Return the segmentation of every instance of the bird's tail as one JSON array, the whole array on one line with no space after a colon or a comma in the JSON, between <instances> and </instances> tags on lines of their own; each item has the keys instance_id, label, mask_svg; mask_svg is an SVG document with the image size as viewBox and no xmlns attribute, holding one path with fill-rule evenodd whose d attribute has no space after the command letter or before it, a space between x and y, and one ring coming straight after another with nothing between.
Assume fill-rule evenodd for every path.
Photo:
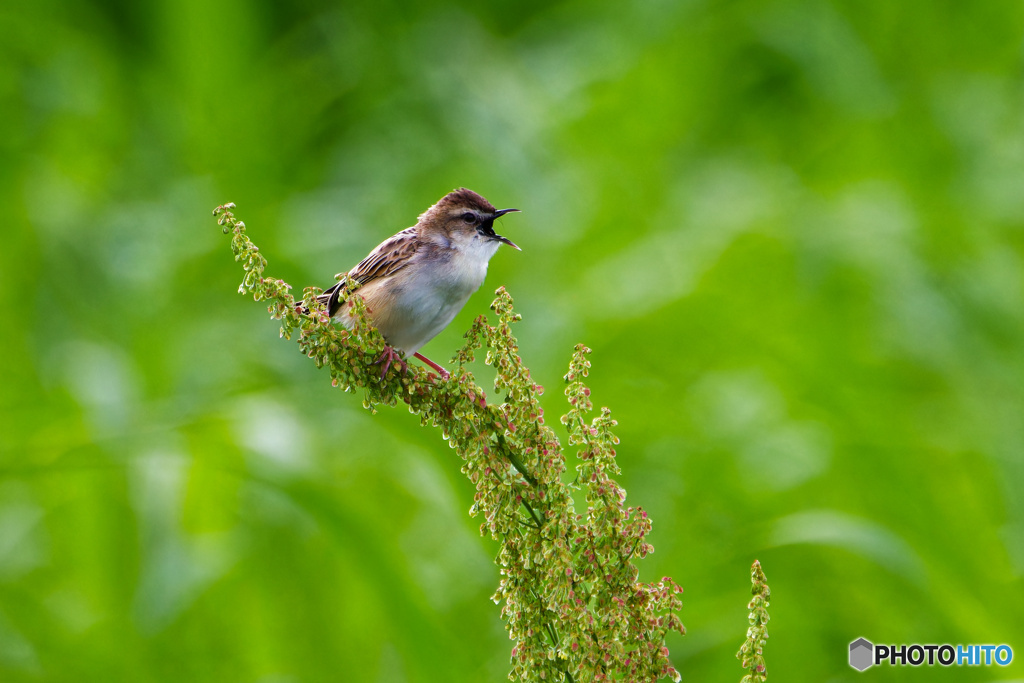
<instances>
[{"instance_id":1,"label":"bird's tail","mask_svg":"<svg viewBox=\"0 0 1024 683\"><path fill-rule=\"evenodd\" d=\"M341 305L341 295L346 291L347 279L343 279L327 289L321 294L316 297L318 301L326 307L330 316L333 317ZM299 301L297 304L303 314L309 314L308 308Z\"/></svg>"}]
</instances>

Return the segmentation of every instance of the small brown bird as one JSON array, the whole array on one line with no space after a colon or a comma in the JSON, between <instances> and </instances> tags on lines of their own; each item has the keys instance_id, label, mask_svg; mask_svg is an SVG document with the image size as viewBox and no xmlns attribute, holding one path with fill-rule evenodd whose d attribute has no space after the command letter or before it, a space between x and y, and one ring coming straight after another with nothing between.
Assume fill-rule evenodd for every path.
<instances>
[{"instance_id":1,"label":"small brown bird","mask_svg":"<svg viewBox=\"0 0 1024 683\"><path fill-rule=\"evenodd\" d=\"M413 355L437 371L447 380L450 373L417 351L446 327L484 281L489 261L502 243L520 250L511 240L495 233L493 223L500 216L519 209L496 210L485 198L470 190L461 188L447 194L421 215L415 225L399 232L383 242L336 284L324 292L319 298L334 319L351 329L350 303L342 306L341 297L350 282L358 283L358 294L365 301L370 319L389 344L377 363L383 362L382 378L393 361L405 365L404 356Z\"/></svg>"}]
</instances>

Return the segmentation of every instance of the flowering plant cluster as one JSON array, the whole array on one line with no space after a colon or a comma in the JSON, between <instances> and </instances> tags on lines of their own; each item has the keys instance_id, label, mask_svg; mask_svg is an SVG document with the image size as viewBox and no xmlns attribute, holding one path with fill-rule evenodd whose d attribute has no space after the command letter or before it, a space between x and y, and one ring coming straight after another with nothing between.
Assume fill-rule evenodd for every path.
<instances>
[{"instance_id":1,"label":"flowering plant cluster","mask_svg":"<svg viewBox=\"0 0 1024 683\"><path fill-rule=\"evenodd\" d=\"M749 614L748 618L749 624L746 640L736 655L741 661L742 666L750 672L741 679L741 683L763 683L767 680L763 648L768 638L767 625L769 618L768 609L771 592L759 561L755 560L751 568L752 598L748 604Z\"/></svg>"},{"instance_id":2,"label":"flowering plant cluster","mask_svg":"<svg viewBox=\"0 0 1024 683\"><path fill-rule=\"evenodd\" d=\"M473 324L453 361L459 366L444 380L420 367L392 364L382 375L377 361L386 342L370 322L357 289L350 294L354 321L351 331L335 326L316 297L322 290L310 287L297 302L286 282L264 276L266 261L233 214L233 203L213 210L246 274L238 290L268 304L272 317L281 321L281 335L290 339L297 334L300 349L320 367L327 367L334 385L348 391L362 390L366 409L404 402L423 424L435 426L463 460L462 471L477 489L470 514L481 518L480 529L501 544L496 561L502 578L494 595L513 641L509 679L525 681L679 680L664 640L669 631L685 632L679 617L681 588L669 577L652 583L639 582L636 562L654 550L648 539L652 523L644 509L624 506L626 493L617 482L615 421L606 407L594 417L590 390L584 383L590 367L587 347L577 345L565 376L569 411L562 419L577 455L576 474L570 479L562 446L545 419L539 400L543 387L534 381L522 361L511 326L520 319L505 288L499 288L491 308L498 318L493 326L481 315ZM496 367L495 392L505 400L491 403L466 367L485 348L485 363ZM580 490L587 510L576 511L573 494Z\"/></svg>"}]
</instances>

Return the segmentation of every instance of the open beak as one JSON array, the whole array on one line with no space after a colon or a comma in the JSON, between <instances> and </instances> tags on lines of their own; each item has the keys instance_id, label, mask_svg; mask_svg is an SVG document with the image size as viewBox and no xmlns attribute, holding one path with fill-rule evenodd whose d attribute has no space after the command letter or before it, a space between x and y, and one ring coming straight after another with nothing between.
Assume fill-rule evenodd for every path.
<instances>
[{"instance_id":1,"label":"open beak","mask_svg":"<svg viewBox=\"0 0 1024 683\"><path fill-rule=\"evenodd\" d=\"M493 238L517 250L522 250L516 244L506 237L493 233ZM498 210L493 213L490 221L493 226L493 221L503 215L512 212L517 212L521 210L513 208Z\"/></svg>"}]
</instances>

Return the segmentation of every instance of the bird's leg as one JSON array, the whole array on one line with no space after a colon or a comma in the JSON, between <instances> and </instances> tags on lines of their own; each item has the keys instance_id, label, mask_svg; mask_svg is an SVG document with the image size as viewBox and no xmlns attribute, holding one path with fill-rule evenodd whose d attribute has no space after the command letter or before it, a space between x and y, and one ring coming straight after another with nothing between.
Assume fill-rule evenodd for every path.
<instances>
[{"instance_id":1,"label":"bird's leg","mask_svg":"<svg viewBox=\"0 0 1024 683\"><path fill-rule=\"evenodd\" d=\"M381 355L373 364L379 364L383 363L383 367L379 378L382 380L390 367L392 362L397 362L401 366L403 374L408 371L408 366L406 362L401 356L399 352L389 345L386 345L384 350Z\"/></svg>"},{"instance_id":2,"label":"bird's leg","mask_svg":"<svg viewBox=\"0 0 1024 683\"><path fill-rule=\"evenodd\" d=\"M413 354L414 356L425 363L438 372L443 380L446 380L450 378L450 374L448 371L429 359L417 352Z\"/></svg>"}]
</instances>

